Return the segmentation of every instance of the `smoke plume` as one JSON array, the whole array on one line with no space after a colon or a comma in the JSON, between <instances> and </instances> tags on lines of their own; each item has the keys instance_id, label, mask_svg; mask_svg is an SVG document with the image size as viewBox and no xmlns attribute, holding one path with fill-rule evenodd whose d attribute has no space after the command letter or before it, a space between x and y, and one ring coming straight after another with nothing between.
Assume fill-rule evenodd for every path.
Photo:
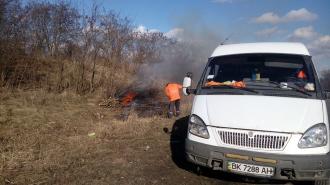
<instances>
[{"instance_id":1,"label":"smoke plume","mask_svg":"<svg viewBox=\"0 0 330 185\"><path fill-rule=\"evenodd\" d=\"M160 56L152 63L143 66L140 72L140 76L145 80L157 81L162 83L173 82L181 83L187 71L193 73L193 80L196 84L203 71L208 58L216 47L223 41L222 37L220 35L219 29L214 29L204 23L197 13L179 18L175 28L164 35L175 41L169 44L165 44L165 46L160 48Z\"/></svg>"}]
</instances>

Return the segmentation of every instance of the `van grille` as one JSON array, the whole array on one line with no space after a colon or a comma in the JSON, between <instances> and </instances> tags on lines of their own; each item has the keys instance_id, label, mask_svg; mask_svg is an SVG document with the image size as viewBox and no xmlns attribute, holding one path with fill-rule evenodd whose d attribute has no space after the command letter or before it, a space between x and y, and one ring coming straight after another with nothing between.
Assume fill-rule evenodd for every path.
<instances>
[{"instance_id":1,"label":"van grille","mask_svg":"<svg viewBox=\"0 0 330 185\"><path fill-rule=\"evenodd\" d=\"M287 143L290 137L290 134L280 133L267 132L255 131L244 130L228 129L218 129L218 133L220 137L220 141L224 144L233 146L237 146L246 148L255 149L277 150L283 150Z\"/></svg>"}]
</instances>

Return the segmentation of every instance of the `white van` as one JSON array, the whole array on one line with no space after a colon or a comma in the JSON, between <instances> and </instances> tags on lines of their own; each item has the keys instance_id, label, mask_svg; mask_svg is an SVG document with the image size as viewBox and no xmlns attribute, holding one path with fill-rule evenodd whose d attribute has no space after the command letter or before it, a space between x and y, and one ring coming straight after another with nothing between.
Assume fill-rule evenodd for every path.
<instances>
[{"instance_id":1,"label":"white van","mask_svg":"<svg viewBox=\"0 0 330 185\"><path fill-rule=\"evenodd\" d=\"M195 94L193 105L188 125L188 131L185 146L186 153L188 161L198 165L214 169L251 176L276 179L295 180L311 180L324 183L330 177L329 128L329 121L328 117L330 101L326 98L330 95L322 91L317 74L312 62L312 58L304 45L299 43L247 43L241 44L221 45L215 49L209 60L196 88L192 90L190 74L184 78L183 87L184 94Z\"/></svg>"}]
</instances>

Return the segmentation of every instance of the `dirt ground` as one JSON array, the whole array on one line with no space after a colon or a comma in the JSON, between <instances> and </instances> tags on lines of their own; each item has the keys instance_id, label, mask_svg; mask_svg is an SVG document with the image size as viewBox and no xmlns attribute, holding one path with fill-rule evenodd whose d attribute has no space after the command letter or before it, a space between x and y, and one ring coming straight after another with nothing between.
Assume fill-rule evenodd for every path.
<instances>
[{"instance_id":1,"label":"dirt ground","mask_svg":"<svg viewBox=\"0 0 330 185\"><path fill-rule=\"evenodd\" d=\"M126 121L115 119L120 113L118 109L112 108L103 108L98 105L100 98L90 97L81 97L67 93L56 95L41 91L33 92L14 91L0 90L0 184L126 184L199 184L203 185L222 184L238 185L243 184L283 184L283 182L271 182L229 174L204 170L201 175L197 175L193 166L184 160L184 145L183 141L185 136L187 115L189 110L189 106L184 106L184 113L180 118L167 119L162 116L155 116L147 118L139 118L134 112L130 113ZM166 133L166 129L173 132Z\"/></svg>"}]
</instances>

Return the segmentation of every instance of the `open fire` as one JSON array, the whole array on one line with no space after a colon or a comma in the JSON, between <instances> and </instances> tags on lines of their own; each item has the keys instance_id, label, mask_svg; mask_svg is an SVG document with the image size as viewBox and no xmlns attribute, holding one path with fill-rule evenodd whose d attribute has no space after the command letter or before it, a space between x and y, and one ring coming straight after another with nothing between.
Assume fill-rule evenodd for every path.
<instances>
[{"instance_id":1,"label":"open fire","mask_svg":"<svg viewBox=\"0 0 330 185\"><path fill-rule=\"evenodd\" d=\"M101 106L111 108L115 108L120 110L120 113L117 118L125 121L132 112L136 113L140 117L150 117L154 116L165 115L166 111L167 103L165 95L163 94L161 90L154 88L148 88L150 89L142 88L138 88L134 89L128 89L123 93L116 98L111 98L99 104Z\"/></svg>"},{"instance_id":2,"label":"open fire","mask_svg":"<svg viewBox=\"0 0 330 185\"><path fill-rule=\"evenodd\" d=\"M124 120L126 120L131 113L134 112L140 117L151 117L157 115L163 115L166 110L167 103L164 100L164 96L159 89L154 89L150 88L152 89L143 89L132 91L134 90L127 91L121 99L120 97L120 103L122 106L122 112L120 117Z\"/></svg>"},{"instance_id":3,"label":"open fire","mask_svg":"<svg viewBox=\"0 0 330 185\"><path fill-rule=\"evenodd\" d=\"M124 96L124 97L120 99L120 102L122 106L129 106L131 102L132 103L133 102L135 98L138 94L134 92L127 92Z\"/></svg>"}]
</instances>

